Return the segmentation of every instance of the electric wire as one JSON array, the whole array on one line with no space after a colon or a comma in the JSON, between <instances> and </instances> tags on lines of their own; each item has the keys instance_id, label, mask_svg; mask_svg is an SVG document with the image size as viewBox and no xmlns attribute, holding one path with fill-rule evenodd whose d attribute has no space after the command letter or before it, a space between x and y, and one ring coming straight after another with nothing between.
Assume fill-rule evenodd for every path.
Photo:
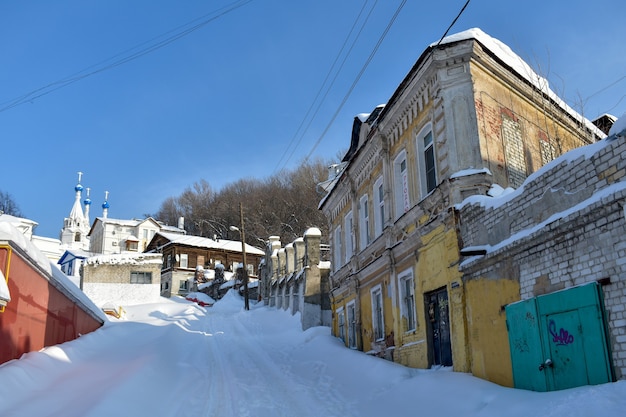
<instances>
[{"instance_id":1,"label":"electric wire","mask_svg":"<svg viewBox=\"0 0 626 417\"><path fill-rule=\"evenodd\" d=\"M465 10L468 5L470 2L470 0L467 0L466 2L457 15L448 27L440 39L437 43L437 47L447 35L450 30L454 25Z\"/></svg>"},{"instance_id":2,"label":"electric wire","mask_svg":"<svg viewBox=\"0 0 626 417\"><path fill-rule=\"evenodd\" d=\"M323 81L300 124L278 162L275 168L274 173L282 170L289 161L295 150L300 143L303 137L311 123L311 121L304 130L282 168L278 169L295 141L297 136L301 131L312 110L319 98L334 69L348 42L369 0L365 0L350 30ZM319 103L311 119L312 121L314 119L321 104L323 102L335 81L352 49L351 47L346 55L333 80L326 90L326 92ZM362 24L361 29L353 42L352 46L354 46L362 30L363 26Z\"/></svg>"},{"instance_id":3,"label":"electric wire","mask_svg":"<svg viewBox=\"0 0 626 417\"><path fill-rule=\"evenodd\" d=\"M294 136L294 139L306 120L316 102L318 103L316 108L303 131L301 133L297 143L293 148L279 171L280 161L274 172L278 172L285 168L312 124L326 98L334 85L346 62L362 33L378 2L376 0L363 22L351 45L343 59L331 82L328 85L324 94L320 101L317 100L323 89L346 45L368 2L365 2L350 31L344 42L342 47L331 67L324 81L310 107L302 121L298 130ZM288 150L287 148L281 157L281 161Z\"/></svg>"},{"instance_id":4,"label":"electric wire","mask_svg":"<svg viewBox=\"0 0 626 417\"><path fill-rule=\"evenodd\" d=\"M400 12L406 3L406 0L403 0L400 4L383 32L379 38L376 44L347 92L344 96L340 104L322 133L318 138L307 155L304 159L304 164L308 161L331 127L345 104L367 68L371 62L385 38L395 21Z\"/></svg>"},{"instance_id":5,"label":"electric wire","mask_svg":"<svg viewBox=\"0 0 626 417\"><path fill-rule=\"evenodd\" d=\"M114 68L139 58L164 47L186 36L225 15L251 2L253 0L245 0L243 1L237 1L223 7L162 34L152 39L141 43L100 62L71 75L34 90L19 97L3 102L0 108L0 113L20 105L29 102L91 76ZM204 19L199 23L157 42L127 56L125 54L164 36L187 26L202 19ZM109 64L99 67L101 65L111 61L120 56L124 57ZM93 68L97 68L92 71L88 71Z\"/></svg>"}]
</instances>

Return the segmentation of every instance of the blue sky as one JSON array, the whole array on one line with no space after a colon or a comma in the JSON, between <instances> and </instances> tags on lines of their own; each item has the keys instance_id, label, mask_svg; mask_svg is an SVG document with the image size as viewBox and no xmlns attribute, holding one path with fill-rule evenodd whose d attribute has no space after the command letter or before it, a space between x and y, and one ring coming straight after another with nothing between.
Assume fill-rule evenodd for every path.
<instances>
[{"instance_id":1,"label":"blue sky","mask_svg":"<svg viewBox=\"0 0 626 417\"><path fill-rule=\"evenodd\" d=\"M91 220L100 215L105 191L109 191L110 218L139 218L157 211L162 201L204 178L216 189L241 178L268 178L284 168L292 169L307 156L331 158L348 148L353 117L386 102L426 46L440 38L466 1L406 2L343 106L344 99L403 0L232 1L94 0L0 1L0 137L3 157L0 189L11 194L25 216L39 223L37 234L56 238L73 203L77 171L84 172L82 184L91 188ZM550 81L553 90L590 119L607 112L619 117L626 112L626 55L623 1L529 1L516 3L472 0L449 33L477 27L505 43ZM332 89L321 88L337 56L344 66L331 72ZM67 85L52 83L96 72ZM173 37L203 22L207 23L174 41ZM168 43L127 62L122 62L161 43ZM15 100L35 91L18 105L8 108ZM347 38L348 46L338 55ZM356 30L348 37L356 21Z\"/></svg>"}]
</instances>

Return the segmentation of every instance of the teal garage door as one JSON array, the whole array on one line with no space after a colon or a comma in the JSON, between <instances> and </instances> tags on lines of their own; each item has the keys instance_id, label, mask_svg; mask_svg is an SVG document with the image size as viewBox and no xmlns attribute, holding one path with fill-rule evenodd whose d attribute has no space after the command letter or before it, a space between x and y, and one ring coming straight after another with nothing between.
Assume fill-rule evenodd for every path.
<instances>
[{"instance_id":1,"label":"teal garage door","mask_svg":"<svg viewBox=\"0 0 626 417\"><path fill-rule=\"evenodd\" d=\"M611 382L613 378L601 291L598 283L591 283L508 305L506 311L514 383L515 387L537 391L548 391Z\"/></svg>"}]
</instances>

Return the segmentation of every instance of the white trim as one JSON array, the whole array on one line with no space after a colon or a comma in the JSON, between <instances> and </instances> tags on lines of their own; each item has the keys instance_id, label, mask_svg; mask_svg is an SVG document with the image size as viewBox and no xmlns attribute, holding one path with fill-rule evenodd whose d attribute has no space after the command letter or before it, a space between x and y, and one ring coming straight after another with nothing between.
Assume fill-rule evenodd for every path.
<instances>
[{"instance_id":1,"label":"white trim","mask_svg":"<svg viewBox=\"0 0 626 417\"><path fill-rule=\"evenodd\" d=\"M384 209L385 205L384 198L384 187L383 176L381 175L376 181L373 188L374 202L374 213L375 211L374 220L374 234L376 238L381 235L384 228L385 218ZM381 187L383 188L382 195L381 194Z\"/></svg>"},{"instance_id":2,"label":"white trim","mask_svg":"<svg viewBox=\"0 0 626 417\"><path fill-rule=\"evenodd\" d=\"M395 217L396 219L400 217L410 209L410 197L408 177L408 162L406 150L402 150L394 159L393 166L393 189L395 212ZM402 166L404 163L404 169Z\"/></svg>"},{"instance_id":3,"label":"white trim","mask_svg":"<svg viewBox=\"0 0 626 417\"><path fill-rule=\"evenodd\" d=\"M379 284L370 289L371 302L372 310L372 329L376 342L381 341L385 339L384 309L384 301L383 297L382 286ZM380 306L380 320L377 320L377 313L375 301L375 298L378 298L376 294L380 295L379 296ZM376 336L380 333L380 337Z\"/></svg>"}]
</instances>

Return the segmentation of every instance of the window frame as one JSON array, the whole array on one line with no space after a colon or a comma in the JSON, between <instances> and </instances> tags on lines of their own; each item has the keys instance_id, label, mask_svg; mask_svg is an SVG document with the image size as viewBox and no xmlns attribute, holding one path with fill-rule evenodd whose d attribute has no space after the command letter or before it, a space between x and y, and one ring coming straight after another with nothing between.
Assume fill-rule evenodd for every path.
<instances>
[{"instance_id":1,"label":"window frame","mask_svg":"<svg viewBox=\"0 0 626 417\"><path fill-rule=\"evenodd\" d=\"M432 125L429 123L421 129L416 137L416 147L418 151L420 163L419 175L420 179L420 192L421 198L424 198L437 188L438 182L437 160L434 133L432 129ZM430 136L430 142L426 145L423 141ZM432 162L432 168L428 168L428 162ZM430 182L430 173L433 174L431 185ZM430 153L430 157L426 155Z\"/></svg>"},{"instance_id":2,"label":"window frame","mask_svg":"<svg viewBox=\"0 0 626 417\"><path fill-rule=\"evenodd\" d=\"M385 220L384 201L384 187L383 176L381 175L374 184L373 190L375 202L375 212L374 231L375 237L381 236L384 229Z\"/></svg>"},{"instance_id":3,"label":"window frame","mask_svg":"<svg viewBox=\"0 0 626 417\"><path fill-rule=\"evenodd\" d=\"M354 299L346 304L346 312L347 310L346 318L348 326L348 335L347 333L348 341L348 347L352 349L357 349L357 345L356 318L356 304ZM352 320L350 316L352 312Z\"/></svg>"},{"instance_id":4,"label":"window frame","mask_svg":"<svg viewBox=\"0 0 626 417\"><path fill-rule=\"evenodd\" d=\"M365 249L371 241L369 229L369 196L365 193L359 200L359 240L361 250Z\"/></svg>"},{"instance_id":5,"label":"window frame","mask_svg":"<svg viewBox=\"0 0 626 417\"><path fill-rule=\"evenodd\" d=\"M344 264L348 263L352 257L354 253L353 218L352 211L349 211L344 218L344 234L345 246L344 244L345 251L345 255Z\"/></svg>"},{"instance_id":6,"label":"window frame","mask_svg":"<svg viewBox=\"0 0 626 417\"><path fill-rule=\"evenodd\" d=\"M152 284L152 272L148 271L131 271L130 274L130 283L133 284Z\"/></svg>"},{"instance_id":7,"label":"window frame","mask_svg":"<svg viewBox=\"0 0 626 417\"><path fill-rule=\"evenodd\" d=\"M382 290L382 286L380 284L375 286L370 290L372 313L372 329L376 343L385 339L384 308L384 303Z\"/></svg>"},{"instance_id":8,"label":"window frame","mask_svg":"<svg viewBox=\"0 0 626 417\"><path fill-rule=\"evenodd\" d=\"M188 268L189 263L188 254L186 253L182 253L178 255L180 256L179 260L179 267L182 268Z\"/></svg>"},{"instance_id":9,"label":"window frame","mask_svg":"<svg viewBox=\"0 0 626 417\"><path fill-rule=\"evenodd\" d=\"M410 209L410 197L408 173L408 162L406 150L402 150L394 159L393 166L393 184L395 212L395 219L399 218Z\"/></svg>"},{"instance_id":10,"label":"window frame","mask_svg":"<svg viewBox=\"0 0 626 417\"><path fill-rule=\"evenodd\" d=\"M345 312L344 307L340 307L336 309L337 321L337 337L342 340L345 345L347 341L346 335L347 337L346 326L346 316Z\"/></svg>"},{"instance_id":11,"label":"window frame","mask_svg":"<svg viewBox=\"0 0 626 417\"><path fill-rule=\"evenodd\" d=\"M344 260L342 256L342 228L340 224L335 228L334 233L333 246L334 262L336 266L335 269L337 272L344 264Z\"/></svg>"},{"instance_id":12,"label":"window frame","mask_svg":"<svg viewBox=\"0 0 626 417\"><path fill-rule=\"evenodd\" d=\"M412 268L402 271L398 276L400 303L401 318L406 318L406 327L403 332L407 333L414 332L417 328L416 300L415 297L415 281ZM407 289L411 290L408 296L407 294Z\"/></svg>"}]
</instances>

